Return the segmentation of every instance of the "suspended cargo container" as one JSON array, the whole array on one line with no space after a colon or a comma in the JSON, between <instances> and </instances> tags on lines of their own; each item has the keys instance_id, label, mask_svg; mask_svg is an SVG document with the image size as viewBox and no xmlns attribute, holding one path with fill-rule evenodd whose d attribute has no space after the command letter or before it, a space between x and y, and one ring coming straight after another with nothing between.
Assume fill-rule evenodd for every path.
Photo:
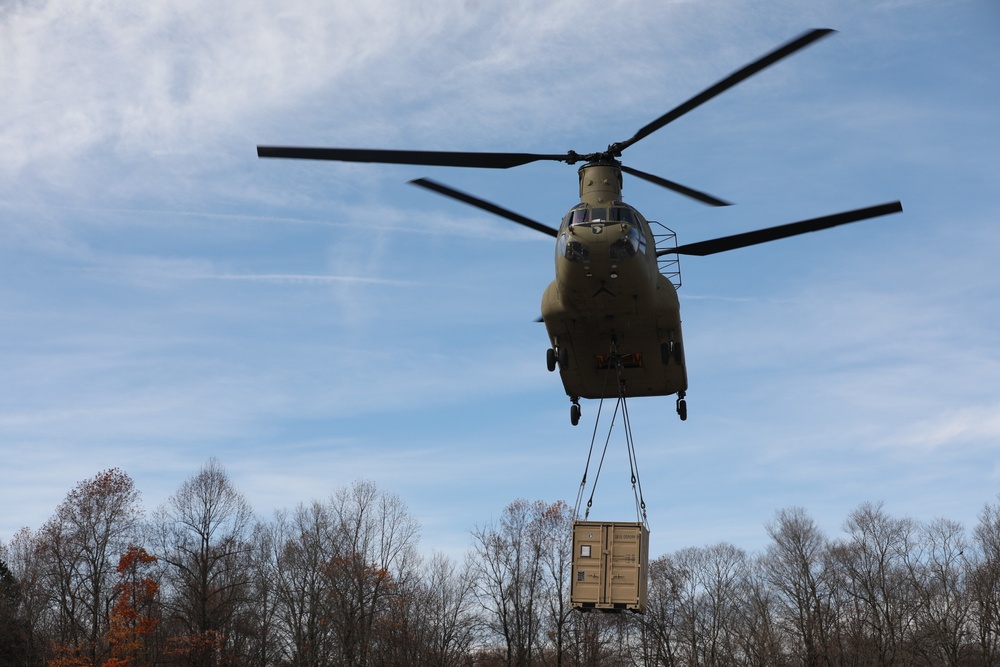
<instances>
[{"instance_id":1,"label":"suspended cargo container","mask_svg":"<svg viewBox=\"0 0 1000 667\"><path fill-rule=\"evenodd\" d=\"M649 531L642 523L614 523L586 521L574 521L573 526L573 562L571 588L571 606L585 610L620 611L624 609L644 614L647 603L648 553Z\"/></svg>"}]
</instances>

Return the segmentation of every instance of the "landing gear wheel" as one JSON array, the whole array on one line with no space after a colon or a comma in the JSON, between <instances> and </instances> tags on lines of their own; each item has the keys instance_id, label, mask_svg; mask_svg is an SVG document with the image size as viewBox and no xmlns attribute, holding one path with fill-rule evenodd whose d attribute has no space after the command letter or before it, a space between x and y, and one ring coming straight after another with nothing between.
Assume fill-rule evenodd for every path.
<instances>
[{"instance_id":1,"label":"landing gear wheel","mask_svg":"<svg viewBox=\"0 0 1000 667\"><path fill-rule=\"evenodd\" d=\"M686 421L687 417L687 409L686 400L682 398L677 399L676 407L677 413L681 420L682 421Z\"/></svg>"},{"instance_id":2,"label":"landing gear wheel","mask_svg":"<svg viewBox=\"0 0 1000 667\"><path fill-rule=\"evenodd\" d=\"M546 362L547 360L547 367L549 372L553 372L555 370L557 362L556 352L552 347L547 350Z\"/></svg>"},{"instance_id":3,"label":"landing gear wheel","mask_svg":"<svg viewBox=\"0 0 1000 667\"><path fill-rule=\"evenodd\" d=\"M573 403L570 410L571 424L574 426L578 425L581 415L581 409L579 403Z\"/></svg>"},{"instance_id":4,"label":"landing gear wheel","mask_svg":"<svg viewBox=\"0 0 1000 667\"><path fill-rule=\"evenodd\" d=\"M569 351L567 348L560 346L557 351L558 362L560 369L565 369L568 367L569 355Z\"/></svg>"}]
</instances>

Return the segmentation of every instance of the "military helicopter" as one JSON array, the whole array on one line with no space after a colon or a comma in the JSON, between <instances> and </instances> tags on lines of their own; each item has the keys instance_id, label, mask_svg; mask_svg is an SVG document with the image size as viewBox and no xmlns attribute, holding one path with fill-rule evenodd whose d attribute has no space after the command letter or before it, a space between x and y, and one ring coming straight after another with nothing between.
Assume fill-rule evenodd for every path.
<instances>
[{"instance_id":1,"label":"military helicopter","mask_svg":"<svg viewBox=\"0 0 1000 667\"><path fill-rule=\"evenodd\" d=\"M258 157L504 169L539 161L554 161L583 165L578 168L580 202L565 215L557 229L423 177L410 182L555 237L555 278L542 295L541 316L551 342L546 354L549 372L558 369L571 405L571 423L576 426L581 416L580 399L676 395L676 411L682 421L687 419L686 393L688 384L681 325L676 266L679 255L704 256L903 211L898 201L679 246L674 233L661 225L658 233L640 212L622 200L623 172L709 205L722 207L730 203L708 194L622 164L618 159L627 148L740 82L835 31L816 28L753 61L641 128L635 135L600 152L552 154L258 146Z\"/></svg>"}]
</instances>

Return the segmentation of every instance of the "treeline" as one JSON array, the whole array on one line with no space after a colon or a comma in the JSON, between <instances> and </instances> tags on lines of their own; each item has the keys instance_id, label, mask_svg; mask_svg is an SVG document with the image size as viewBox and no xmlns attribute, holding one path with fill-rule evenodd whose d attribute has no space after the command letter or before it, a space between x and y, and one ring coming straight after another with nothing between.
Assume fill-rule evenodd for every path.
<instances>
[{"instance_id":1,"label":"treeline","mask_svg":"<svg viewBox=\"0 0 1000 667\"><path fill-rule=\"evenodd\" d=\"M973 532L946 518L926 523L890 516L880 504L863 504L845 519L843 536L830 539L801 508L781 510L766 527L770 541L762 553L750 554L730 544L686 548L650 562L649 603L646 615L582 613L569 609L572 511L565 503L514 501L496 519L474 529L465 559L418 555L418 523L397 496L364 481L336 491L329 497L260 520L219 463L211 460L147 517L131 478L116 468L79 483L38 531L24 528L0 548L0 665L126 667L143 665L244 666L570 666L587 665L747 666L1000 665L1000 506L986 505Z\"/></svg>"}]
</instances>

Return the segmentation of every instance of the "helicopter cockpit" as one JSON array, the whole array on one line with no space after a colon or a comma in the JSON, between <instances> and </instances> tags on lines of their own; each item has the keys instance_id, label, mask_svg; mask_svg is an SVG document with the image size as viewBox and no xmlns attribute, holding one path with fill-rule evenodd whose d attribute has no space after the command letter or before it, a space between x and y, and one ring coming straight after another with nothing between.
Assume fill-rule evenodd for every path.
<instances>
[{"instance_id":1,"label":"helicopter cockpit","mask_svg":"<svg viewBox=\"0 0 1000 667\"><path fill-rule=\"evenodd\" d=\"M590 251L587 245L576 237L574 228L588 227L594 235L602 234L606 228L616 227L621 232L608 246L609 259L620 261L646 252L647 240L642 218L634 208L620 201L613 201L609 207L596 207L585 204L579 204L569 211L564 217L560 226L556 254L573 262L586 263L590 261Z\"/></svg>"}]
</instances>

